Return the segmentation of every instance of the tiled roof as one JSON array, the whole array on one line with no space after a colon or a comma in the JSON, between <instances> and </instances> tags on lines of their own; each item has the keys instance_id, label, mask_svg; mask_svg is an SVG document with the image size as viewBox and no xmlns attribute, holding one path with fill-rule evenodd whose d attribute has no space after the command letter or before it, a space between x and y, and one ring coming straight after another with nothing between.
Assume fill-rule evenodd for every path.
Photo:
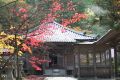
<instances>
[{"instance_id":1,"label":"tiled roof","mask_svg":"<svg viewBox=\"0 0 120 80\"><path fill-rule=\"evenodd\" d=\"M62 25L57 23L58 22L50 22L52 23L48 23L47 26L54 26L48 30L52 31L52 34L50 35L43 35L45 36L41 38L41 34L34 36L33 37L39 40L40 39L41 39L46 42L76 42L76 40L92 40L96 38L93 37L84 35L83 33L79 33L73 30L63 26ZM37 29L36 32L37 34Z\"/></svg>"}]
</instances>

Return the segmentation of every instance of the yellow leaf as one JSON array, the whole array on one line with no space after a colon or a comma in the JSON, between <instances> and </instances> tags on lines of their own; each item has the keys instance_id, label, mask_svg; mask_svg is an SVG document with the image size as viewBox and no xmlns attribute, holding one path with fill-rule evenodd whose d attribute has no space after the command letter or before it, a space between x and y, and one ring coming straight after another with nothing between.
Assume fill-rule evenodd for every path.
<instances>
[{"instance_id":1,"label":"yellow leaf","mask_svg":"<svg viewBox=\"0 0 120 80\"><path fill-rule=\"evenodd\" d=\"M0 35L6 35L6 33L2 32L1 31Z\"/></svg>"},{"instance_id":2,"label":"yellow leaf","mask_svg":"<svg viewBox=\"0 0 120 80\"><path fill-rule=\"evenodd\" d=\"M22 50L21 52L20 50L18 53L19 56L22 56L23 54Z\"/></svg>"}]
</instances>

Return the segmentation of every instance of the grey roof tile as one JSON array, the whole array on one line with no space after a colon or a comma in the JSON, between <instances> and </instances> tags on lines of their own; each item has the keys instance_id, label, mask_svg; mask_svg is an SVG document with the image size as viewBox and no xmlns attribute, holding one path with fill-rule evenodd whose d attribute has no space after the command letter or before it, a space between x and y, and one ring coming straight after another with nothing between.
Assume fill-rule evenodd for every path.
<instances>
[{"instance_id":1,"label":"grey roof tile","mask_svg":"<svg viewBox=\"0 0 120 80\"><path fill-rule=\"evenodd\" d=\"M33 37L39 40L40 39L46 42L76 42L76 40L90 40L95 39L95 37L89 36L84 35L83 33L79 33L74 30L68 28L63 26L60 24L56 22L50 22L52 23L47 23L47 26L53 26L53 28L49 28L49 31L52 31L52 34L50 35L48 34L47 36L47 34L43 36L45 37L41 37L41 34L34 36ZM36 30L35 33L38 33L36 32L40 30Z\"/></svg>"}]
</instances>

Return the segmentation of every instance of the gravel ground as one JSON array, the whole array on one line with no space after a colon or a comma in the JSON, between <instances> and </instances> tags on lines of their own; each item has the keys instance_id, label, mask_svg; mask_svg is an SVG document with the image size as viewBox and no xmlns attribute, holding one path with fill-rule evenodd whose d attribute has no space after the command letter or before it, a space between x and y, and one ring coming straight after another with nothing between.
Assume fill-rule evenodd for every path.
<instances>
[{"instance_id":1,"label":"gravel ground","mask_svg":"<svg viewBox=\"0 0 120 80\"><path fill-rule=\"evenodd\" d=\"M40 77L35 75L31 75L26 77L22 80L44 80L46 78L44 77Z\"/></svg>"},{"instance_id":2,"label":"gravel ground","mask_svg":"<svg viewBox=\"0 0 120 80\"><path fill-rule=\"evenodd\" d=\"M43 80L77 80L77 79L70 77L47 77Z\"/></svg>"}]
</instances>

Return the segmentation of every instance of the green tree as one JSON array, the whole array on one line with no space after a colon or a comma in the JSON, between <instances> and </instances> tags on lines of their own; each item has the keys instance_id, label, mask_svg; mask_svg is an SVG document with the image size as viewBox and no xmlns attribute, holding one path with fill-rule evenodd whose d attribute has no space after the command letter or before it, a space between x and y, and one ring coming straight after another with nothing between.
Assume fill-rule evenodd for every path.
<instances>
[{"instance_id":1,"label":"green tree","mask_svg":"<svg viewBox=\"0 0 120 80\"><path fill-rule=\"evenodd\" d=\"M120 29L120 25L119 27L120 23L120 19L119 21L120 16L119 11L120 13L119 6L119 1L117 0L97 0L96 3L97 5L105 10L109 11L108 12L106 15L102 15L98 18L100 18L100 25L106 25L110 27L112 29Z\"/></svg>"},{"instance_id":2,"label":"green tree","mask_svg":"<svg viewBox=\"0 0 120 80\"><path fill-rule=\"evenodd\" d=\"M14 36L13 41L11 42L15 43L13 45L14 49L14 53L11 55L7 57L9 58L5 61L0 70L0 74L1 76L3 69L4 71L6 66L13 57L17 59L13 60L16 61L16 66L15 64L16 68L15 68L17 71L17 75L16 80L21 80L20 72L22 72L18 69L20 69L19 64L20 66L19 62L19 58L18 54L19 50L21 50L22 45L25 41L27 37L27 33L28 33L30 28L34 28L35 25L35 27L39 25L40 25L39 22L40 18L41 19L40 15L41 17L40 11L37 10L35 6L35 8L32 6L30 6L25 3L14 1L6 3L1 6L0 7L0 23L2 30L0 31L4 31L6 34L10 34ZM23 40L21 40L21 44L19 46L17 43L18 41L17 36L19 36L20 35L24 35ZM46 15L45 12L44 15ZM37 43L36 41L35 43Z\"/></svg>"}]
</instances>

